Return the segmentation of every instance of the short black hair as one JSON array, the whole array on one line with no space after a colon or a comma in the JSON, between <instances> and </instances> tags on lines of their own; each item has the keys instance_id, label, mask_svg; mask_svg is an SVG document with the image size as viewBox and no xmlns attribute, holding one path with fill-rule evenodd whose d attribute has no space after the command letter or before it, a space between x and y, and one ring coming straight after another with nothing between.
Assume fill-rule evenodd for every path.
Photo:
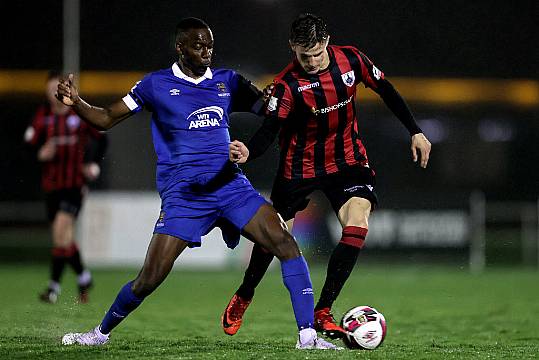
<instances>
[{"instance_id":1,"label":"short black hair","mask_svg":"<svg viewBox=\"0 0 539 360\"><path fill-rule=\"evenodd\" d=\"M299 15L293 22L291 26L290 37L290 42L294 45L298 45L308 49L314 47L316 44L326 40L329 36L326 22L320 17L316 15L308 13L304 13Z\"/></svg>"},{"instance_id":2,"label":"short black hair","mask_svg":"<svg viewBox=\"0 0 539 360\"><path fill-rule=\"evenodd\" d=\"M180 39L188 30L193 29L210 29L209 25L204 21L198 18L194 17L187 17L180 20L176 27L175 40L177 44Z\"/></svg>"}]
</instances>

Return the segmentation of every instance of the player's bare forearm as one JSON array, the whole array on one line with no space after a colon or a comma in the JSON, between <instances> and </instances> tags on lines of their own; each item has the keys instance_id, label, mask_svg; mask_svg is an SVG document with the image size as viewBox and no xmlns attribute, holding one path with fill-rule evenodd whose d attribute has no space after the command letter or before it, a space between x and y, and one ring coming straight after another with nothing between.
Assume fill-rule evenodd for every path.
<instances>
[{"instance_id":1,"label":"player's bare forearm","mask_svg":"<svg viewBox=\"0 0 539 360\"><path fill-rule=\"evenodd\" d=\"M124 119L131 115L131 111L122 100L116 102L106 108L97 107L91 105L82 99L79 95L77 87L74 84L74 75L70 73L67 79L61 79L58 86L56 97L67 106L71 106L74 111L84 120L93 126L101 130L107 130Z\"/></svg>"},{"instance_id":2,"label":"player's bare forearm","mask_svg":"<svg viewBox=\"0 0 539 360\"><path fill-rule=\"evenodd\" d=\"M91 105L78 96L73 102L72 108L82 119L100 130L107 130L131 115L130 111L122 101L117 102L106 108L103 108Z\"/></svg>"}]
</instances>

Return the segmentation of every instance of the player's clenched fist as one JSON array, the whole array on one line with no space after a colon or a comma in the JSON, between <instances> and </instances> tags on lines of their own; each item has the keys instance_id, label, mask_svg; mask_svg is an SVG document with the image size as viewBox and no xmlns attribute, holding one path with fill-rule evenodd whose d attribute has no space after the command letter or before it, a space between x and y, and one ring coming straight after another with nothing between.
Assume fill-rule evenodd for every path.
<instances>
[{"instance_id":1,"label":"player's clenched fist","mask_svg":"<svg viewBox=\"0 0 539 360\"><path fill-rule=\"evenodd\" d=\"M229 158L231 162L241 164L246 162L248 158L249 155L249 151L247 147L241 142L237 140L235 140L229 144Z\"/></svg>"},{"instance_id":2,"label":"player's clenched fist","mask_svg":"<svg viewBox=\"0 0 539 360\"><path fill-rule=\"evenodd\" d=\"M78 98L78 91L73 84L73 80L74 78L73 74L69 74L68 79L60 79L56 96L60 101L66 105L71 106L73 105L76 98Z\"/></svg>"}]
</instances>

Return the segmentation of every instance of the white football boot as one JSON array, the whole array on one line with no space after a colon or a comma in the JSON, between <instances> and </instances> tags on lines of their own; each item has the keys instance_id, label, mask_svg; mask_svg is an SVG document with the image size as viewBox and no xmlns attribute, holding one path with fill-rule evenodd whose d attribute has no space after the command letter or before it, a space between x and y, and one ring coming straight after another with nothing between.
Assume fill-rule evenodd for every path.
<instances>
[{"instance_id":1,"label":"white football boot","mask_svg":"<svg viewBox=\"0 0 539 360\"><path fill-rule=\"evenodd\" d=\"M296 345L296 349L308 349L331 350L342 350L343 348L335 345L323 339L318 337L316 332L313 328L308 328L300 331L298 336L298 340Z\"/></svg>"},{"instance_id":2,"label":"white football boot","mask_svg":"<svg viewBox=\"0 0 539 360\"><path fill-rule=\"evenodd\" d=\"M77 345L94 346L98 346L106 344L109 340L110 334L102 334L98 325L96 328L88 332L84 333L68 333L63 336L62 341L62 345Z\"/></svg>"}]
</instances>

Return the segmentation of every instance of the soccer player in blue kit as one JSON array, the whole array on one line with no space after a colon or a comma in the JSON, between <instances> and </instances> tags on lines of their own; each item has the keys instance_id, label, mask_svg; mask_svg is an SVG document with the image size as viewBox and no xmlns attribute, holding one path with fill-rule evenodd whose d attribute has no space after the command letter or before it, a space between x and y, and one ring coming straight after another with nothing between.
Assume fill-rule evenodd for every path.
<instances>
[{"instance_id":1,"label":"soccer player in blue kit","mask_svg":"<svg viewBox=\"0 0 539 360\"><path fill-rule=\"evenodd\" d=\"M108 343L110 332L165 280L177 258L186 247L197 247L201 245L201 237L217 226L221 228L226 245L232 249L238 244L240 234L269 250L281 261L283 281L289 292L299 333L296 349L338 349L334 345L318 337L313 327L314 300L308 267L286 225L277 213L252 186L236 165L229 158L229 113L236 111L250 111L262 97L262 93L243 77L231 70L210 68L214 41L210 27L198 18L184 18L176 27L176 48L179 58L170 68L150 73L137 83L123 99L105 108L94 107L79 97L77 88L73 84L73 74L59 84L57 98L69 106L84 120L101 129L108 129L144 108L152 112L152 133L157 159L157 186L162 202L161 209L142 269L136 278L124 285L100 324L89 332L64 334L62 344L101 345Z\"/></svg>"}]
</instances>

